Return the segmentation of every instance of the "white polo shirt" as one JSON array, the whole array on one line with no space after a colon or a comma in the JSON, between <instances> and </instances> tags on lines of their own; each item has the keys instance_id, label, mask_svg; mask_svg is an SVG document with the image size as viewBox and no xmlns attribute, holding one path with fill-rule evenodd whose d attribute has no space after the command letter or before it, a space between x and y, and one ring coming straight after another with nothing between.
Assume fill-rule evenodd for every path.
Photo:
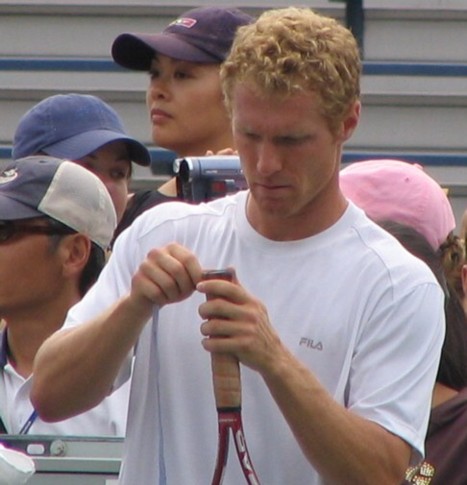
<instances>
[{"instance_id":1,"label":"white polo shirt","mask_svg":"<svg viewBox=\"0 0 467 485\"><path fill-rule=\"evenodd\" d=\"M83 436L89 436L124 437L125 435L130 384L129 381L97 406L89 411L69 419L53 423L43 422L38 416L34 421L28 433L32 435ZM7 359L7 340L6 331L0 332L0 416L9 434L18 434L33 412L33 408L29 398L32 381L32 376L26 379L17 372Z\"/></svg>"}]
</instances>

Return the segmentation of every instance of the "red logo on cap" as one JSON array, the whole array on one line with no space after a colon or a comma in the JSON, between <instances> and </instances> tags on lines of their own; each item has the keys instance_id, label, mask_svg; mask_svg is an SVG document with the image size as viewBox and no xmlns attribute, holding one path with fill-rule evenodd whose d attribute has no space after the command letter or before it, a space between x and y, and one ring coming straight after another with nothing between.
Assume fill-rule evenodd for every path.
<instances>
[{"instance_id":1,"label":"red logo on cap","mask_svg":"<svg viewBox=\"0 0 467 485\"><path fill-rule=\"evenodd\" d=\"M171 25L184 26L182 27L190 28L194 26L197 22L197 20L190 18L180 18L171 23Z\"/></svg>"}]
</instances>

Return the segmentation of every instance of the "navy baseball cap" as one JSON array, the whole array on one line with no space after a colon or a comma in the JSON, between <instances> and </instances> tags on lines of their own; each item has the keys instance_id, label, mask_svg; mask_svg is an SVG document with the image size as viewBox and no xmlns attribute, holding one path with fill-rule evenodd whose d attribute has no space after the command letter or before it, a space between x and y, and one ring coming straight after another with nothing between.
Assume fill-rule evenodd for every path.
<instances>
[{"instance_id":1,"label":"navy baseball cap","mask_svg":"<svg viewBox=\"0 0 467 485\"><path fill-rule=\"evenodd\" d=\"M148 149L140 142L127 135L121 120L116 111L97 96L71 93L51 96L41 101L24 114L20 120L14 135L12 154L13 160L42 153L55 157L71 160L78 160L110 142L117 141L124 141L128 147L131 160L140 165L149 166L151 159Z\"/></svg>"},{"instance_id":2,"label":"navy baseball cap","mask_svg":"<svg viewBox=\"0 0 467 485\"><path fill-rule=\"evenodd\" d=\"M112 200L105 186L97 176L77 163L48 156L32 156L16 160L0 173L0 221L10 221L47 216L60 222L74 230L85 235L105 250L109 247L117 224L116 214Z\"/></svg>"},{"instance_id":3,"label":"navy baseball cap","mask_svg":"<svg viewBox=\"0 0 467 485\"><path fill-rule=\"evenodd\" d=\"M112 56L116 63L126 68L136 70L149 71L152 60L157 53L180 60L199 63L222 63L229 53L238 27L251 23L254 19L249 15L236 8L206 7L201 7L187 11L165 28L162 33L155 34L143 33L122 33L114 40L111 51Z\"/></svg>"}]
</instances>

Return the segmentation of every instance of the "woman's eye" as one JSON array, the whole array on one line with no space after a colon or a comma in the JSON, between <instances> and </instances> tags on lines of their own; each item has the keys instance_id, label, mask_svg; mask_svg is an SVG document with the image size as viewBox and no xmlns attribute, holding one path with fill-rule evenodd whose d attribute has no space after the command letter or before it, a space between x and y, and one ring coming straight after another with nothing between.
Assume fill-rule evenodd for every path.
<instances>
[{"instance_id":1,"label":"woman's eye","mask_svg":"<svg viewBox=\"0 0 467 485\"><path fill-rule=\"evenodd\" d=\"M125 179L129 177L129 175L126 171L122 170L115 170L111 172L112 178L117 179Z\"/></svg>"},{"instance_id":2,"label":"woman's eye","mask_svg":"<svg viewBox=\"0 0 467 485\"><path fill-rule=\"evenodd\" d=\"M187 73L183 71L177 71L174 76L178 79L184 79L189 77L188 73Z\"/></svg>"}]
</instances>

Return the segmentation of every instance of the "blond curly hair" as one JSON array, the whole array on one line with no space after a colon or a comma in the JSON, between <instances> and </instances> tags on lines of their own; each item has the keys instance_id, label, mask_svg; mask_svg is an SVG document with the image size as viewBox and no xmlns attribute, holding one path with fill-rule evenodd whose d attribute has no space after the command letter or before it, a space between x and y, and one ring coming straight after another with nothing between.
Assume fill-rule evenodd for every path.
<instances>
[{"instance_id":1,"label":"blond curly hair","mask_svg":"<svg viewBox=\"0 0 467 485\"><path fill-rule=\"evenodd\" d=\"M448 236L445 242L442 243L438 251L441 259L446 276L447 281L455 291L462 302L464 295L462 283L462 275L461 277L462 266L466 263L465 242L458 236L451 232Z\"/></svg>"},{"instance_id":2,"label":"blond curly hair","mask_svg":"<svg viewBox=\"0 0 467 485\"><path fill-rule=\"evenodd\" d=\"M320 98L322 113L334 133L360 95L361 60L357 43L351 32L334 19L318 14L308 8L290 7L266 11L252 24L239 28L229 56L221 67L221 77L227 109L231 112L233 94L236 84L245 83L263 96L285 97L300 91L316 92Z\"/></svg>"}]
</instances>

